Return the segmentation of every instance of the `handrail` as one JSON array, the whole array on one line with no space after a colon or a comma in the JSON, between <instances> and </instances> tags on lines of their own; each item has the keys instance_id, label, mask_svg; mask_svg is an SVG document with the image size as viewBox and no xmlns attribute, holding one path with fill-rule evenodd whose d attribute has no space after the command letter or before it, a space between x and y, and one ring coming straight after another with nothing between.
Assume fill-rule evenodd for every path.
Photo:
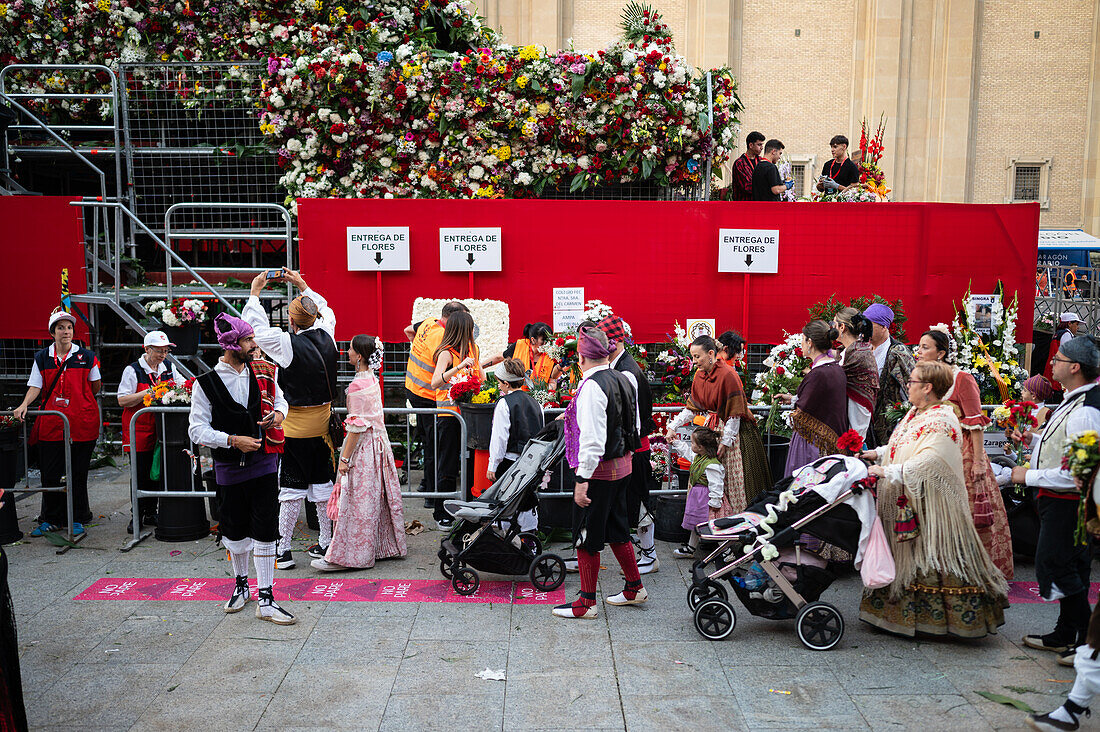
<instances>
[{"instance_id":1,"label":"handrail","mask_svg":"<svg viewBox=\"0 0 1100 732\"><path fill-rule=\"evenodd\" d=\"M227 203L205 202L184 202L172 204L166 211L164 217L164 234L166 243L169 248L173 238L188 238L189 233L193 239L202 239L205 232L199 231L180 234L173 234L171 227L171 218L173 213L182 209L260 209L276 210L282 217L284 224L284 234L287 244L287 269L293 269L293 238L292 219L288 210L280 204L266 203ZM172 292L172 266L168 259L166 269L166 283L169 300ZM291 285L287 282L288 292L288 298L292 296ZM210 270L202 267L198 269Z\"/></svg>"},{"instance_id":2,"label":"handrail","mask_svg":"<svg viewBox=\"0 0 1100 732\"><path fill-rule=\"evenodd\" d=\"M165 244L146 224L124 205L119 202L82 200L70 202L70 205L82 207L96 207L111 208L129 217L132 223L140 227L159 246L172 258L179 262L182 268L188 272L234 315L239 317L240 311L234 306L188 264ZM120 284L116 279L115 286L115 299L117 303L120 292ZM116 246L116 269L120 264L121 259ZM116 230L116 237L120 234Z\"/></svg>"}]
</instances>

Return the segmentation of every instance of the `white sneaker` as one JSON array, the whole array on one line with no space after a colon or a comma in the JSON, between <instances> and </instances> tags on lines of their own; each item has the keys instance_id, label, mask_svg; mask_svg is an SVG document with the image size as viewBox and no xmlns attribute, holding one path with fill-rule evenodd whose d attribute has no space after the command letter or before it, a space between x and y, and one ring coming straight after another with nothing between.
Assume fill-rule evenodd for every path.
<instances>
[{"instance_id":1,"label":"white sneaker","mask_svg":"<svg viewBox=\"0 0 1100 732\"><path fill-rule=\"evenodd\" d=\"M625 590L611 597L606 598L605 602L610 605L618 606L629 605L640 605L647 601L648 595L647 590L643 587L638 590L633 599L628 599L625 594Z\"/></svg>"},{"instance_id":2,"label":"white sneaker","mask_svg":"<svg viewBox=\"0 0 1100 732\"><path fill-rule=\"evenodd\" d=\"M659 561L655 554L655 550L651 550L648 554L642 549L637 560L637 566L640 575L645 575L659 571ZM625 576L625 572L620 568L620 576Z\"/></svg>"},{"instance_id":3,"label":"white sneaker","mask_svg":"<svg viewBox=\"0 0 1100 732\"><path fill-rule=\"evenodd\" d=\"M311 567L320 571L327 572L339 571L351 569L351 568L342 565L331 563L321 557L320 559L311 560Z\"/></svg>"}]
</instances>

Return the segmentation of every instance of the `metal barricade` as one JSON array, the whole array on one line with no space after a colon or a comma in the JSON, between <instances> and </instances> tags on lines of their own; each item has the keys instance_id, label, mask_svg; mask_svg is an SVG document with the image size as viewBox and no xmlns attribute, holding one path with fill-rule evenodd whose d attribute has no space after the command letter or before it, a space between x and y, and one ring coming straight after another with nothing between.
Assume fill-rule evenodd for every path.
<instances>
[{"instance_id":1,"label":"metal barricade","mask_svg":"<svg viewBox=\"0 0 1100 732\"><path fill-rule=\"evenodd\" d=\"M136 462L131 451L130 470L131 496L131 512L134 530L133 537L119 551L129 551L151 535L152 531L142 531L140 512L137 508L140 498L214 498L217 494L207 490L171 491L167 490L149 491L139 488ZM459 424L459 442L461 454L465 454L467 435L467 424L460 414L441 408L383 408L384 416L402 415L406 417L406 429L409 429L408 415L441 416L456 419ZM458 480L454 491L438 492L402 491L402 498L432 498L466 500L467 469L466 460L460 458ZM189 414L190 407L147 406L137 410L131 418L129 439L131 447L136 444L136 429L139 417L148 414ZM433 464L436 469L435 479L438 480L438 439L433 439ZM342 406L332 409L337 414L346 414L348 410ZM407 444L411 444L411 432L406 432L410 436ZM162 473L162 480L166 479L166 475Z\"/></svg>"},{"instance_id":2,"label":"metal barricade","mask_svg":"<svg viewBox=\"0 0 1100 732\"><path fill-rule=\"evenodd\" d=\"M27 410L27 416L57 416L62 419L65 460L65 485L60 487L48 487L44 485L36 488L30 485L29 468L29 451L26 420L22 421L22 439L25 469L23 478L25 488L12 488L12 492L29 493L62 492L66 493L66 511L68 523L66 537L69 543L59 548L56 553L63 554L87 536L87 531L77 536L73 535L74 513L73 496L70 489L72 485L72 467L70 423L66 414L56 410ZM14 416L14 411L9 410L0 412L2 416Z\"/></svg>"}]
</instances>

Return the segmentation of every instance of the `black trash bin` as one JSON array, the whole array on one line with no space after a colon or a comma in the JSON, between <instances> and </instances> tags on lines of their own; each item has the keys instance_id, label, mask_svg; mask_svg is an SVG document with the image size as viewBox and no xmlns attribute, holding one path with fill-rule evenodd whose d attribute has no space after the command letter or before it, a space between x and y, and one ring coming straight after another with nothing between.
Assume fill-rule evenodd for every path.
<instances>
[{"instance_id":1,"label":"black trash bin","mask_svg":"<svg viewBox=\"0 0 1100 732\"><path fill-rule=\"evenodd\" d=\"M172 542L192 541L210 535L210 525L207 519L205 502L194 497L181 498L160 498L155 536L159 541ZM190 441L187 435L188 415L183 413L168 413L163 415L164 421L162 444L164 482L167 491L192 492L194 483L191 460L183 451L190 448Z\"/></svg>"}]
</instances>

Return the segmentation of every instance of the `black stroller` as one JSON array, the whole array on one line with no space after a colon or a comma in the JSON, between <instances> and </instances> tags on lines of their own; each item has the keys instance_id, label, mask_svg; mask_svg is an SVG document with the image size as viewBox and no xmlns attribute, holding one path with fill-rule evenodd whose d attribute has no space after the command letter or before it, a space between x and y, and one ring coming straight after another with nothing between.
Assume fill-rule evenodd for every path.
<instances>
[{"instance_id":1,"label":"black stroller","mask_svg":"<svg viewBox=\"0 0 1100 732\"><path fill-rule=\"evenodd\" d=\"M441 574L450 580L455 591L462 595L474 595L480 584L479 571L504 575L527 575L537 590L546 591L557 589L564 582L566 571L564 560L558 554L542 552L542 543L534 532L521 532L517 517L519 513L537 506L537 492L546 474L555 467L564 455L564 438L560 421L553 421L526 444L519 459L475 501L446 500L444 509L457 520L455 525L442 540L438 554Z\"/></svg>"},{"instance_id":2,"label":"black stroller","mask_svg":"<svg viewBox=\"0 0 1100 732\"><path fill-rule=\"evenodd\" d=\"M777 620L794 618L799 639L811 650L828 650L838 644L844 632L844 619L837 607L818 599L836 577L800 537L806 534L856 555L867 540L875 514L875 500L865 464L855 457L831 456L813 462L782 481L745 512L698 525L700 544L693 567L688 599L698 633L711 640L727 639L735 627L736 617L725 586L718 580L725 578L745 608L754 616Z\"/></svg>"}]
</instances>

